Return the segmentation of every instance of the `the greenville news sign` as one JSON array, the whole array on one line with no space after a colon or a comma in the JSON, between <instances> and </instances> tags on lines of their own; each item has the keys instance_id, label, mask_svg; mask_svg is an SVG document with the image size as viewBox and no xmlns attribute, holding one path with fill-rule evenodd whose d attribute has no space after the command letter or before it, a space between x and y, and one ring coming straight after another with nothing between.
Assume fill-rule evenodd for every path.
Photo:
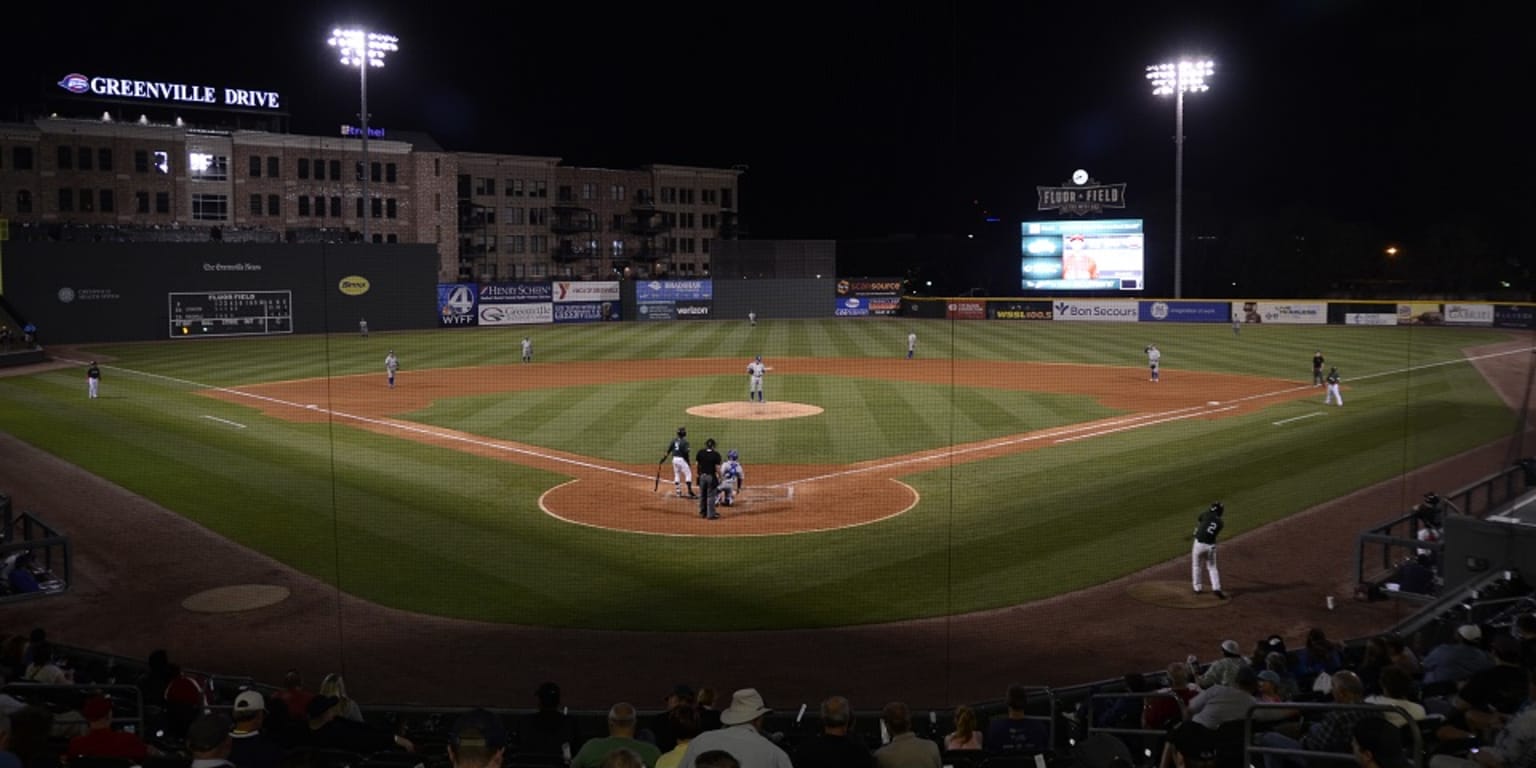
<instances>
[{"instance_id":1,"label":"the greenville news sign","mask_svg":"<svg viewBox=\"0 0 1536 768\"><path fill-rule=\"evenodd\" d=\"M66 91L78 95L91 94L99 97L214 105L241 108L260 108L276 110L281 108L280 94L270 91L223 87L210 85L97 76L89 76L77 72L65 75L57 84Z\"/></svg>"}]
</instances>

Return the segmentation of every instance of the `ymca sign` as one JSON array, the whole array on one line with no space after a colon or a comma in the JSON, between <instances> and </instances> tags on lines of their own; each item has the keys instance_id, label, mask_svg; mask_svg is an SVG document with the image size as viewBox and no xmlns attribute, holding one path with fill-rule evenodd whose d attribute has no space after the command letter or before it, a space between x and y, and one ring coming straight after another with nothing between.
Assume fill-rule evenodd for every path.
<instances>
[{"instance_id":1,"label":"ymca sign","mask_svg":"<svg viewBox=\"0 0 1536 768\"><path fill-rule=\"evenodd\" d=\"M158 81L151 81L104 77L92 77L78 73L69 73L56 84L72 94L91 94L102 97L217 105L229 107L277 109L281 107L280 96L277 92Z\"/></svg>"}]
</instances>

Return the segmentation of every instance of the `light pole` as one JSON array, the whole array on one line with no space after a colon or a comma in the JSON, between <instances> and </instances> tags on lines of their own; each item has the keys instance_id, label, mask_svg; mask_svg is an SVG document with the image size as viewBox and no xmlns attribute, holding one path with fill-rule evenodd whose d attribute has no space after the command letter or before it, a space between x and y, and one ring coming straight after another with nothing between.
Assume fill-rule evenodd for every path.
<instances>
[{"instance_id":1,"label":"light pole","mask_svg":"<svg viewBox=\"0 0 1536 768\"><path fill-rule=\"evenodd\" d=\"M383 67L386 54L398 51L398 38L392 35L371 32L358 28L350 29L334 28L328 43L340 51L340 62L344 65L357 67L360 73L360 107L362 166L361 174L362 224L362 238L364 243L370 242L369 229L369 218L371 214L371 202L368 195L368 183L371 170L368 158L368 141L367 72L370 67Z\"/></svg>"},{"instance_id":2,"label":"light pole","mask_svg":"<svg viewBox=\"0 0 1536 768\"><path fill-rule=\"evenodd\" d=\"M1214 68L1210 60L1185 60L1148 66L1146 70L1146 78L1152 82L1154 96L1175 95L1176 110L1175 227L1174 262L1174 298L1182 298L1182 215L1183 151L1184 139L1183 128L1184 92L1203 92L1208 90L1205 80L1213 74Z\"/></svg>"}]
</instances>

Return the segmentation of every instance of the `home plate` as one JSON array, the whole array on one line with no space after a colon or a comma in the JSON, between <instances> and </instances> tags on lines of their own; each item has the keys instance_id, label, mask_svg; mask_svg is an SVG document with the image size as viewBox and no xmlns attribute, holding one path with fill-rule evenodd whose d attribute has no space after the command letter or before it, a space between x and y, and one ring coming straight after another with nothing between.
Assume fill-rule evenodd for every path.
<instances>
[{"instance_id":1,"label":"home plate","mask_svg":"<svg viewBox=\"0 0 1536 768\"><path fill-rule=\"evenodd\" d=\"M318 405L314 404L306 404L305 408L313 410L318 410Z\"/></svg>"},{"instance_id":2,"label":"home plate","mask_svg":"<svg viewBox=\"0 0 1536 768\"><path fill-rule=\"evenodd\" d=\"M1220 405L1220 401L1208 401L1207 404L1209 406L1216 406Z\"/></svg>"}]
</instances>

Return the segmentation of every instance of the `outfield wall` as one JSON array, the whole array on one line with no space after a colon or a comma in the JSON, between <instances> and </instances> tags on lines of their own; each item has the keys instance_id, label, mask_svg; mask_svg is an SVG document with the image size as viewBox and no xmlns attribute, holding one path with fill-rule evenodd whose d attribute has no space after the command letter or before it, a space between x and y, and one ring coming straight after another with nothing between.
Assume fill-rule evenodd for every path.
<instances>
[{"instance_id":1,"label":"outfield wall","mask_svg":"<svg viewBox=\"0 0 1536 768\"><path fill-rule=\"evenodd\" d=\"M956 298L902 297L900 312L905 317L959 320L1011 320L1077 322L1200 323L1251 325L1336 325L1492 327L1536 330L1536 304L1518 303L1406 301L1247 300L1084 299Z\"/></svg>"},{"instance_id":2,"label":"outfield wall","mask_svg":"<svg viewBox=\"0 0 1536 768\"><path fill-rule=\"evenodd\" d=\"M437 257L431 245L84 243L18 242L7 246L3 261L5 296L21 315L38 326L43 344L151 340L212 335L356 332L360 319L366 318L371 330L422 329L436 324L436 307L429 287L436 283ZM267 310L254 310L255 302L265 302ZM197 300L199 295L216 294L213 300Z\"/></svg>"}]
</instances>

